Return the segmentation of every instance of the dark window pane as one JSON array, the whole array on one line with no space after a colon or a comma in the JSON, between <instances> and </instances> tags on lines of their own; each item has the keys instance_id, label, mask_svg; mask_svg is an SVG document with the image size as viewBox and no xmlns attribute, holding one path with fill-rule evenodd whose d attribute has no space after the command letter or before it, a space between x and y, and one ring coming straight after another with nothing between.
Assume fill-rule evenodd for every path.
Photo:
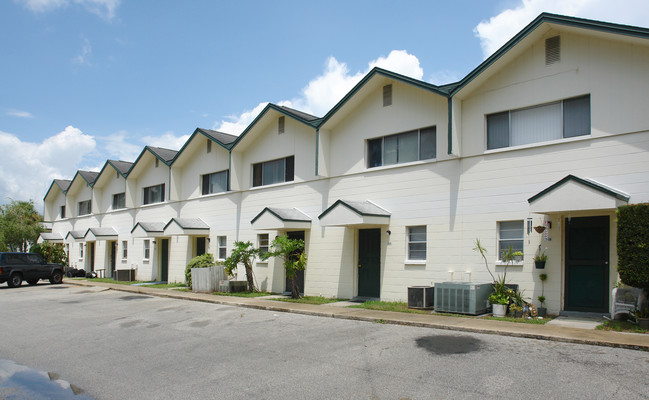
<instances>
[{"instance_id":1,"label":"dark window pane","mask_svg":"<svg viewBox=\"0 0 649 400\"><path fill-rule=\"evenodd\" d=\"M262 163L258 163L253 165L253 187L260 186L262 185L263 170Z\"/></svg>"},{"instance_id":2,"label":"dark window pane","mask_svg":"<svg viewBox=\"0 0 649 400\"><path fill-rule=\"evenodd\" d=\"M398 163L398 140L397 135L391 135L393 136L388 136L384 138L383 159L383 165L390 165Z\"/></svg>"},{"instance_id":3,"label":"dark window pane","mask_svg":"<svg viewBox=\"0 0 649 400\"><path fill-rule=\"evenodd\" d=\"M419 158L420 160L431 159L436 158L436 127L431 127L429 128L425 128L420 130L420 151Z\"/></svg>"},{"instance_id":4,"label":"dark window pane","mask_svg":"<svg viewBox=\"0 0 649 400\"><path fill-rule=\"evenodd\" d=\"M209 187L210 175L208 174L202 176L202 195L205 195L210 193L209 191Z\"/></svg>"},{"instance_id":5,"label":"dark window pane","mask_svg":"<svg viewBox=\"0 0 649 400\"><path fill-rule=\"evenodd\" d=\"M417 161L419 156L418 141L418 131L414 131L396 135L398 143L398 152L397 163L404 163L408 162Z\"/></svg>"},{"instance_id":6,"label":"dark window pane","mask_svg":"<svg viewBox=\"0 0 649 400\"><path fill-rule=\"evenodd\" d=\"M564 137L567 138L585 135L589 135L591 130L590 121L590 95L582 97L564 100L563 104L564 112Z\"/></svg>"},{"instance_id":7,"label":"dark window pane","mask_svg":"<svg viewBox=\"0 0 649 400\"><path fill-rule=\"evenodd\" d=\"M503 112L497 114L487 115L487 149L495 149L509 146L509 112Z\"/></svg>"},{"instance_id":8,"label":"dark window pane","mask_svg":"<svg viewBox=\"0 0 649 400\"><path fill-rule=\"evenodd\" d=\"M382 144L383 138L368 140L368 168L377 167L382 165Z\"/></svg>"},{"instance_id":9,"label":"dark window pane","mask_svg":"<svg viewBox=\"0 0 649 400\"><path fill-rule=\"evenodd\" d=\"M290 156L286 158L285 164L285 180L286 182L293 181L294 179L294 156Z\"/></svg>"}]
</instances>

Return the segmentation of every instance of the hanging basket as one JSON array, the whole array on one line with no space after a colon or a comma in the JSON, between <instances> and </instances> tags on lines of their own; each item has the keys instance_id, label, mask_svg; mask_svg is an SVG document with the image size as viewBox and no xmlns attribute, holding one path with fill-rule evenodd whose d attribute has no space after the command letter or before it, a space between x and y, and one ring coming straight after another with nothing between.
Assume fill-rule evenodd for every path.
<instances>
[{"instance_id":1,"label":"hanging basket","mask_svg":"<svg viewBox=\"0 0 649 400\"><path fill-rule=\"evenodd\" d=\"M542 226L540 225L535 227L534 226L534 230L538 233L539 233L539 234L544 232L546 228L544 227L546 226Z\"/></svg>"}]
</instances>

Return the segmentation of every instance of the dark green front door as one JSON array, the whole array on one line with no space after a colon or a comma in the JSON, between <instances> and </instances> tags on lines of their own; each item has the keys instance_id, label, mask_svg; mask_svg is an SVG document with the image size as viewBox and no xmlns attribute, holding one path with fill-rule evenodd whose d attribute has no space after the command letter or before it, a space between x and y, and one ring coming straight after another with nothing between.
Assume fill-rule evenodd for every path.
<instances>
[{"instance_id":1,"label":"dark green front door","mask_svg":"<svg viewBox=\"0 0 649 400\"><path fill-rule=\"evenodd\" d=\"M160 249L160 265L161 273L160 280L166 282L168 279L168 272L169 250L169 239L160 239L161 244Z\"/></svg>"},{"instance_id":2,"label":"dark green front door","mask_svg":"<svg viewBox=\"0 0 649 400\"><path fill-rule=\"evenodd\" d=\"M589 217L569 218L565 219L566 233L566 257L565 300L564 309L568 311L597 312L605 313L609 311L608 303L609 281L609 216Z\"/></svg>"},{"instance_id":3,"label":"dark green front door","mask_svg":"<svg viewBox=\"0 0 649 400\"><path fill-rule=\"evenodd\" d=\"M109 260L110 268L110 273L109 277L114 277L115 275L116 264L117 252L117 243L116 241L112 241L111 243L110 241L110 262Z\"/></svg>"},{"instance_id":4,"label":"dark green front door","mask_svg":"<svg viewBox=\"0 0 649 400\"><path fill-rule=\"evenodd\" d=\"M380 229L359 229L358 274L358 296L363 297L380 298L380 246L381 242L380 237Z\"/></svg>"},{"instance_id":5,"label":"dark green front door","mask_svg":"<svg viewBox=\"0 0 649 400\"><path fill-rule=\"evenodd\" d=\"M88 251L90 270L91 272L95 270L95 243L93 242L89 242L88 245Z\"/></svg>"}]
</instances>

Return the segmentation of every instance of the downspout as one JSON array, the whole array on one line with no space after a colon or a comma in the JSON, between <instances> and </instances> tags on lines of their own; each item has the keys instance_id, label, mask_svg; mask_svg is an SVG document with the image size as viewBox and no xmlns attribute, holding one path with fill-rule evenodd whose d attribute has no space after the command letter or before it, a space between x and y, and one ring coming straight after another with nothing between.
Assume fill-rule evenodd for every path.
<instances>
[{"instance_id":1,"label":"downspout","mask_svg":"<svg viewBox=\"0 0 649 400\"><path fill-rule=\"evenodd\" d=\"M230 148L228 151L229 158L228 163L227 188L225 189L228 191L232 190L231 189L231 171L232 151Z\"/></svg>"},{"instance_id":2,"label":"downspout","mask_svg":"<svg viewBox=\"0 0 649 400\"><path fill-rule=\"evenodd\" d=\"M315 175L317 178L318 174L319 148L319 128L317 128L316 131L316 137L315 156Z\"/></svg>"},{"instance_id":3,"label":"downspout","mask_svg":"<svg viewBox=\"0 0 649 400\"><path fill-rule=\"evenodd\" d=\"M452 145L453 132L452 125L453 110L452 109L452 96L449 96L448 99L448 139L447 137L448 143L447 155L452 155L453 150Z\"/></svg>"}]
</instances>

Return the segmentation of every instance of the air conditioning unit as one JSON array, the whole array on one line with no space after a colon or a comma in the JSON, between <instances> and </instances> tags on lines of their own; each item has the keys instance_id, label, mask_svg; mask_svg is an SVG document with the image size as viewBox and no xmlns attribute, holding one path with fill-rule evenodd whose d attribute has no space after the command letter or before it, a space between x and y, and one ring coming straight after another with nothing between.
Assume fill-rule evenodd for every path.
<instances>
[{"instance_id":1,"label":"air conditioning unit","mask_svg":"<svg viewBox=\"0 0 649 400\"><path fill-rule=\"evenodd\" d=\"M434 306L434 286L416 286L412 287L408 287L408 308L418 308L422 309L431 308Z\"/></svg>"},{"instance_id":2,"label":"air conditioning unit","mask_svg":"<svg viewBox=\"0 0 649 400\"><path fill-rule=\"evenodd\" d=\"M488 309L488 298L493 290L491 283L452 282L451 282L445 282L441 283L435 283L435 310L439 312L447 312L476 315L486 313Z\"/></svg>"},{"instance_id":3,"label":"air conditioning unit","mask_svg":"<svg viewBox=\"0 0 649 400\"><path fill-rule=\"evenodd\" d=\"M123 269L121 270L116 270L115 273L115 280L118 281L134 281L135 279L135 270L133 269Z\"/></svg>"}]
</instances>

